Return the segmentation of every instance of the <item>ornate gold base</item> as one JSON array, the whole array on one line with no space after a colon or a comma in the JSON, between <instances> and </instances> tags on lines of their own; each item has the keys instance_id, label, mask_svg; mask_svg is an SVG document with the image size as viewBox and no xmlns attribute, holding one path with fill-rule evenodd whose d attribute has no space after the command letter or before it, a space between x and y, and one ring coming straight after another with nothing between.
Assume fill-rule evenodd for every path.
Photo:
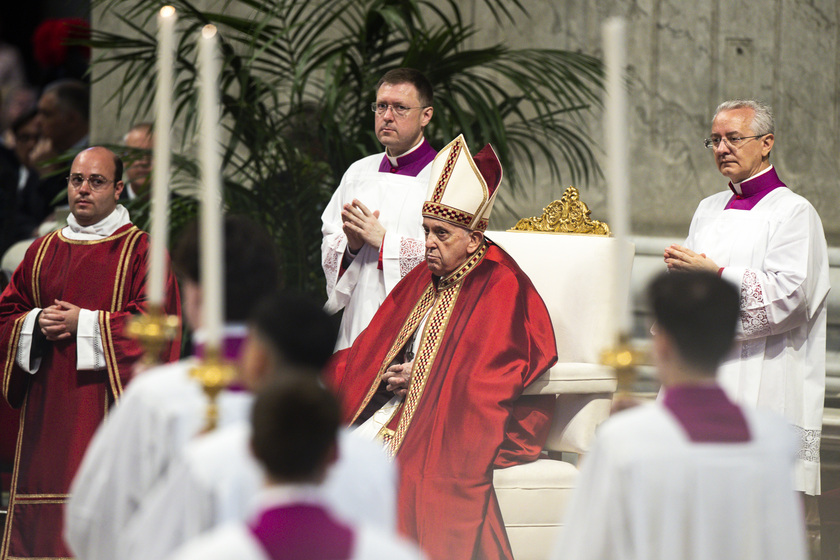
<instances>
[{"instance_id":1,"label":"ornate gold base","mask_svg":"<svg viewBox=\"0 0 840 560\"><path fill-rule=\"evenodd\" d=\"M149 306L147 314L137 316L130 321L127 329L128 335L140 341L144 349L144 355L140 363L147 366L155 365L161 362L161 353L167 343L176 337L180 328L180 321L177 316L164 314L162 308L158 306Z\"/></svg>"},{"instance_id":2,"label":"ornate gold base","mask_svg":"<svg viewBox=\"0 0 840 560\"><path fill-rule=\"evenodd\" d=\"M213 430L218 426L219 414L217 400L219 393L234 381L236 373L234 367L222 360L219 348L207 348L204 361L190 370L190 376L196 379L200 382L209 401L206 416L205 433Z\"/></svg>"},{"instance_id":3,"label":"ornate gold base","mask_svg":"<svg viewBox=\"0 0 840 560\"><path fill-rule=\"evenodd\" d=\"M617 383L616 397L625 397L631 393L637 377L637 366L645 362L645 354L641 351L636 349L632 344L631 338L628 333L620 333L617 345L603 352L601 358L601 363L614 369L616 373Z\"/></svg>"}]
</instances>

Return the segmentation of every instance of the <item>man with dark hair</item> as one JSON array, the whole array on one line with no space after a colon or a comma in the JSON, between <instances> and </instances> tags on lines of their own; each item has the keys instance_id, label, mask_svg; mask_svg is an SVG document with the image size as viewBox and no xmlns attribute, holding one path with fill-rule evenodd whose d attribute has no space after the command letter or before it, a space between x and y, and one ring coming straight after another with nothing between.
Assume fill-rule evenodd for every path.
<instances>
[{"instance_id":1,"label":"man with dark hair","mask_svg":"<svg viewBox=\"0 0 840 560\"><path fill-rule=\"evenodd\" d=\"M665 250L665 262L671 271L707 270L738 286L741 299L741 314L734 345L719 371L720 384L737 403L772 410L786 417L799 434L800 446L795 473L796 489L809 496L820 495L820 447L825 391L827 296L830 288L827 246L820 217L810 202L784 185L770 161L775 139L775 125L770 107L755 100L733 100L720 103L712 122L710 137L705 141L721 174L729 179L728 188L701 201L694 215L684 246L672 245ZM816 499L804 497L812 519L817 514Z\"/></svg>"},{"instance_id":2,"label":"man with dark hair","mask_svg":"<svg viewBox=\"0 0 840 560\"><path fill-rule=\"evenodd\" d=\"M30 155L40 136L36 110L33 109L20 115L11 123L10 131L14 142L13 151L0 146L0 202L0 256L16 241L35 237L41 211L40 197L38 192L39 178L33 167Z\"/></svg>"},{"instance_id":3,"label":"man with dark hair","mask_svg":"<svg viewBox=\"0 0 840 560\"><path fill-rule=\"evenodd\" d=\"M204 429L208 399L199 381L189 373L204 355L204 338L202 330L203 292L199 276L199 228L194 223L182 236L173 253L173 265L181 277L185 320L193 329L194 355L178 362L157 367L143 373L129 387L120 403L97 431L74 480L66 512L65 539L76 555L90 560L116 558L117 539L124 527L152 486L168 468L186 442ZM224 223L225 303L225 322L221 352L223 360L232 363L239 357L247 329L244 322L261 299L275 290L279 281L279 272L272 239L259 225L243 217L227 217ZM226 390L218 396L221 426L246 417L250 406L250 398L244 391Z\"/></svg>"},{"instance_id":4,"label":"man with dark hair","mask_svg":"<svg viewBox=\"0 0 840 560\"><path fill-rule=\"evenodd\" d=\"M128 164L126 168L126 184L127 198L132 199L136 197L146 198L150 197L151 175L151 158L154 140L151 122L141 122L134 125L126 134L123 140L124 145L130 150L127 156Z\"/></svg>"},{"instance_id":5,"label":"man with dark hair","mask_svg":"<svg viewBox=\"0 0 840 560\"><path fill-rule=\"evenodd\" d=\"M313 373L299 373L287 367L278 380L271 382L258 393L252 412L250 447L259 464L264 468L266 486L258 497L259 508L247 525L241 522L224 526L186 545L173 555L174 560L231 560L300 558L341 560L347 559L372 560L418 559L422 556L414 547L380 528L367 527L336 517L321 493L321 488L337 455L339 446L337 437L340 415L337 399L315 381Z\"/></svg>"},{"instance_id":6,"label":"man with dark hair","mask_svg":"<svg viewBox=\"0 0 840 560\"><path fill-rule=\"evenodd\" d=\"M711 560L805 560L804 522L800 503L793 489L793 467L796 454L796 435L780 416L768 411L757 411L734 404L716 382L717 368L731 347L739 313L739 293L728 283L709 271L659 275L650 285L649 294L654 317L653 355L664 393L660 401L619 412L601 426L592 449L584 461L554 558L597 559L601 558Z\"/></svg>"},{"instance_id":7,"label":"man with dark hair","mask_svg":"<svg viewBox=\"0 0 840 560\"><path fill-rule=\"evenodd\" d=\"M39 222L48 216L54 208L60 204L54 201L63 187L63 183L66 172L65 164L48 162L69 151L81 149L88 144L90 104L89 88L85 83L72 79L64 79L53 82L46 86L38 102L38 118L42 139L32 152L33 163L37 166L41 179L39 194L42 200L41 216ZM118 179L123 179L119 174Z\"/></svg>"},{"instance_id":8,"label":"man with dark hair","mask_svg":"<svg viewBox=\"0 0 840 560\"><path fill-rule=\"evenodd\" d=\"M348 169L322 216L322 265L327 281L327 312L334 313L344 310L336 349L347 348L367 325L390 290L415 266L423 261L423 236L420 212L429 178L430 164L436 153L424 138L424 130L433 116L433 88L423 74L411 68L399 68L387 72L376 86L376 101L370 106L375 114L375 131L377 138L385 147L385 154L372 155L353 163Z\"/></svg>"},{"instance_id":9,"label":"man with dark hair","mask_svg":"<svg viewBox=\"0 0 840 560\"><path fill-rule=\"evenodd\" d=\"M228 522L242 522L248 518L262 481L259 467L247 451L251 432L249 423L244 420L189 442L181 456L149 494L122 535L118 557L125 560L165 557L192 538ZM295 294L280 294L259 305L253 314L238 370L243 387L251 391L257 391L275 378L288 376L289 368L300 368L316 377L331 355L335 342L337 322L312 301ZM353 435L343 428L338 437L338 458L320 489L324 500L339 519L354 523L363 522L392 531L395 525L397 467L390 462L380 446Z\"/></svg>"},{"instance_id":10,"label":"man with dark hair","mask_svg":"<svg viewBox=\"0 0 840 560\"><path fill-rule=\"evenodd\" d=\"M148 235L130 223L128 212L116 202L124 186L118 173L122 162L107 148L93 147L78 153L65 180L70 211L67 227L35 240L0 298L0 389L11 406L23 408L12 495L0 557L66 557L70 555L61 538L63 511L70 483L94 431L133 377L134 366L144 352L140 344L126 333L131 318L145 312L149 244ZM174 275L168 277L165 312L180 316L180 303ZM170 361L178 358L181 343L179 336L164 348L163 360Z\"/></svg>"}]
</instances>

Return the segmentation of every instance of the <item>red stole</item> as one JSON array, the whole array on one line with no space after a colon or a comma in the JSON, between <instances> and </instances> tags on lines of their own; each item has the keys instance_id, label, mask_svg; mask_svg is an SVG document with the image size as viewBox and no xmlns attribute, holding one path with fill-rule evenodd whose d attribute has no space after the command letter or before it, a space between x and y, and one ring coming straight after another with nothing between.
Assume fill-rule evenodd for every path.
<instances>
[{"instance_id":1,"label":"red stole","mask_svg":"<svg viewBox=\"0 0 840 560\"><path fill-rule=\"evenodd\" d=\"M554 395L520 398L523 389L556 362L556 342L547 309L528 278L502 249L489 242L483 257L466 270L461 270L435 284L425 264L418 265L397 285L352 347L336 354L325 376L342 400L345 422L351 422L378 385L378 376L411 333L405 325L414 322L431 294L435 302L415 362L415 370L395 437L389 444L400 464L399 526L403 533L415 540L432 559L512 557L492 488L492 468L530 461L538 456L549 431Z\"/></svg>"},{"instance_id":2,"label":"red stole","mask_svg":"<svg viewBox=\"0 0 840 560\"><path fill-rule=\"evenodd\" d=\"M106 239L91 241L74 241L54 232L33 242L0 300L0 354L2 394L11 405L22 408L10 506L0 558L32 556L46 558L72 556L61 538L64 505L70 484L92 434L132 377L132 366L142 355L142 346L124 333L131 316L144 312L148 246L148 235L128 223ZM33 375L20 369L14 361L24 316L30 309L52 305L54 299L60 299L89 310L99 310L99 325L104 346L105 369L90 371L76 371L76 341L45 342L40 369ZM169 276L165 312L180 315L180 303L174 276ZM180 337L170 344L165 353L166 362L177 359L180 351Z\"/></svg>"}]
</instances>

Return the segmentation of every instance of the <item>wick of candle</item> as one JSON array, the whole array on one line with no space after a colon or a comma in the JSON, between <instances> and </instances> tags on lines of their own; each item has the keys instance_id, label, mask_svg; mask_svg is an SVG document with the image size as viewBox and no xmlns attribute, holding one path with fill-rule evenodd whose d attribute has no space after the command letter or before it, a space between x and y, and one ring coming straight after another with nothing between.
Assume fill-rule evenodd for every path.
<instances>
[{"instance_id":1,"label":"wick of candle","mask_svg":"<svg viewBox=\"0 0 840 560\"><path fill-rule=\"evenodd\" d=\"M212 25L213 24L208 24L203 27L201 33L204 38L212 38L216 34L217 30L216 26Z\"/></svg>"}]
</instances>

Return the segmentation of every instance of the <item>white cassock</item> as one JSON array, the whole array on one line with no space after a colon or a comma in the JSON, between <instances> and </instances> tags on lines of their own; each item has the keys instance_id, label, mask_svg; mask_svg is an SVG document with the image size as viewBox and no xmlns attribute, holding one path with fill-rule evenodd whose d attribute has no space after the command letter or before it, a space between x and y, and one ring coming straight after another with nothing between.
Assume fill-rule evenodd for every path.
<instances>
[{"instance_id":1,"label":"white cassock","mask_svg":"<svg viewBox=\"0 0 840 560\"><path fill-rule=\"evenodd\" d=\"M194 440L187 446L179 459L155 487L122 534L118 557L124 560L133 559L164 558L176 549L197 536L230 522L243 522L253 510L255 498L263 486L264 475L249 449L250 423L240 422ZM320 491L325 503L338 518L350 524L363 523L391 533L396 530L396 503L397 467L387 456L382 446L354 435L347 429L339 431L338 461L332 466Z\"/></svg>"},{"instance_id":2,"label":"white cassock","mask_svg":"<svg viewBox=\"0 0 840 560\"><path fill-rule=\"evenodd\" d=\"M380 172L379 167L383 159L383 153L361 159L349 167L322 216L322 266L326 277L328 300L324 308L331 314L344 309L336 350L349 347L361 331L365 329L373 316L392 288L413 268L424 260L424 238L421 213L430 177L430 165L426 165L416 177ZM338 277L348 240L342 229L341 211L344 204L351 204L356 198L372 211L380 210L379 221L386 230L382 250L382 269L378 269L379 255L377 249L365 244L342 275Z\"/></svg>"},{"instance_id":3,"label":"white cassock","mask_svg":"<svg viewBox=\"0 0 840 560\"><path fill-rule=\"evenodd\" d=\"M793 490L793 463L797 445L791 428L781 417L766 411L744 410L751 437L747 443L692 443L681 425L663 405L655 403L622 412L609 419L600 427L591 452L584 458L578 483L566 513L564 526L552 558L583 560L802 560L806 559L805 530L801 500Z\"/></svg>"},{"instance_id":4,"label":"white cassock","mask_svg":"<svg viewBox=\"0 0 840 560\"><path fill-rule=\"evenodd\" d=\"M194 357L157 367L142 374L131 382L117 405L99 427L87 450L70 489L71 494L65 513L64 538L77 557L87 560L112 560L117 558L117 539L151 488L167 470L187 442L204 429L208 401L199 382L191 377L189 371L200 362ZM245 391L224 391L218 397L219 427L248 418L253 396Z\"/></svg>"},{"instance_id":5,"label":"white cassock","mask_svg":"<svg viewBox=\"0 0 840 560\"><path fill-rule=\"evenodd\" d=\"M268 560L272 558L246 524L242 522L232 522L224 525L191 541L166 558L173 560ZM377 527L357 523L348 523L353 532L353 543L348 560L423 560L423 555L416 547L394 533ZM267 509L304 504L320 506L329 513L334 513L317 492L305 487L270 487L261 491L258 497L258 505L254 518ZM307 539L313 546L317 546L317 539ZM323 558L323 556L313 553L309 558ZM317 535L320 527L311 531Z\"/></svg>"},{"instance_id":6,"label":"white cassock","mask_svg":"<svg viewBox=\"0 0 840 560\"><path fill-rule=\"evenodd\" d=\"M815 209L806 199L783 187L774 189L750 210L724 209L732 194L729 190L704 199L694 214L685 246L695 251L704 253L723 270L722 277L738 286L741 296L741 314L734 347L718 371L718 381L735 402L750 406L770 409L784 416L797 430L800 442L795 477L796 489L812 495L820 494L820 473L819 454L825 386L826 322L827 315L826 297L830 288L827 249L821 221Z\"/></svg>"}]
</instances>

